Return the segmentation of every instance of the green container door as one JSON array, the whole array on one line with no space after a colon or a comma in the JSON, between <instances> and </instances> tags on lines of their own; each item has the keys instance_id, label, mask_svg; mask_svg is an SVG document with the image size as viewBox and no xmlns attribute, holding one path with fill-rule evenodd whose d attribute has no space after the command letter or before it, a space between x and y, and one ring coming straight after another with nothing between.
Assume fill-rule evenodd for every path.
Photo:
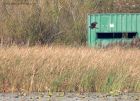
<instances>
[{"instance_id":1,"label":"green container door","mask_svg":"<svg viewBox=\"0 0 140 101\"><path fill-rule=\"evenodd\" d=\"M103 45L107 45L111 43L114 43L122 41L127 42L131 42L134 37L140 37L140 13L132 14L118 14L112 13L114 14L94 14L88 15L88 45L92 47L93 47L97 46L101 44Z\"/></svg>"}]
</instances>

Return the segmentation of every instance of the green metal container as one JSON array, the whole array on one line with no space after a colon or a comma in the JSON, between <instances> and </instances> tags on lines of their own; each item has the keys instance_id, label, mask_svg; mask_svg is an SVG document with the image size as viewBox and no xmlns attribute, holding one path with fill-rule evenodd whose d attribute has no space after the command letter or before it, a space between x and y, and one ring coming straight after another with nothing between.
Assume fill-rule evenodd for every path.
<instances>
[{"instance_id":1,"label":"green metal container","mask_svg":"<svg viewBox=\"0 0 140 101\"><path fill-rule=\"evenodd\" d=\"M92 47L95 47L101 45L105 46L109 44L118 42L122 41L127 42L131 42L133 38L138 37L140 37L140 13L108 13L106 14L89 14L88 17L88 45Z\"/></svg>"}]
</instances>

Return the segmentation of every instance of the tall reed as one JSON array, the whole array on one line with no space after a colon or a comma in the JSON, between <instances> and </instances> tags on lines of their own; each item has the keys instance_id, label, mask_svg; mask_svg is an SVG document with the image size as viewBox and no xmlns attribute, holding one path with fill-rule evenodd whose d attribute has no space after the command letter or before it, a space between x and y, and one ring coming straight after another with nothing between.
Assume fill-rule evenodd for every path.
<instances>
[{"instance_id":1,"label":"tall reed","mask_svg":"<svg viewBox=\"0 0 140 101\"><path fill-rule=\"evenodd\" d=\"M5 88L7 92L12 92L24 90L27 91L47 91L49 88L53 91L66 91L95 92L107 92L117 90L121 91L140 92L140 75L139 77L140 69L140 50L135 48L133 49L123 49L118 47L114 48L104 49L94 49L83 47L75 48L71 47L59 46L50 46L38 47L40 46L32 47L18 47L15 46L7 48L6 47L0 48L0 91L2 92Z\"/></svg>"}]
</instances>

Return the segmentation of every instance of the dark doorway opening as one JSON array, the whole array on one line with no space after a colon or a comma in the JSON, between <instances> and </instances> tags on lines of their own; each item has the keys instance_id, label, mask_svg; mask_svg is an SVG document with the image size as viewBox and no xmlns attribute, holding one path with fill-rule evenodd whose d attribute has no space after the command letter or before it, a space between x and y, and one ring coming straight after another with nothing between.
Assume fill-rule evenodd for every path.
<instances>
[{"instance_id":1,"label":"dark doorway opening","mask_svg":"<svg viewBox=\"0 0 140 101\"><path fill-rule=\"evenodd\" d=\"M125 38L131 38L129 39L134 38L137 36L137 32L113 32L115 33L109 32L99 32L97 33L96 34L97 38L100 39L114 39L112 38L116 39Z\"/></svg>"},{"instance_id":2,"label":"dark doorway opening","mask_svg":"<svg viewBox=\"0 0 140 101\"><path fill-rule=\"evenodd\" d=\"M100 39L112 39L113 37L113 33L97 33L97 38Z\"/></svg>"}]
</instances>

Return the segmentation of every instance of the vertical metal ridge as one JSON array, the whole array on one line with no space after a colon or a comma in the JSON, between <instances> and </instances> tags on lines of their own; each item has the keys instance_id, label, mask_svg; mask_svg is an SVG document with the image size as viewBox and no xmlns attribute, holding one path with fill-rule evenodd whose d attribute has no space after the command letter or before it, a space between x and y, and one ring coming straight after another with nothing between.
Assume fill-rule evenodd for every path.
<instances>
[{"instance_id":1,"label":"vertical metal ridge","mask_svg":"<svg viewBox=\"0 0 140 101\"><path fill-rule=\"evenodd\" d=\"M138 28L137 23L138 25L137 20L137 13L136 16L136 31L138 31L137 28L138 30L137 26Z\"/></svg>"},{"instance_id":2,"label":"vertical metal ridge","mask_svg":"<svg viewBox=\"0 0 140 101\"><path fill-rule=\"evenodd\" d=\"M112 14L110 14L110 22L112 25ZM112 32L112 28L110 28L110 32Z\"/></svg>"},{"instance_id":3,"label":"vertical metal ridge","mask_svg":"<svg viewBox=\"0 0 140 101\"><path fill-rule=\"evenodd\" d=\"M96 27L94 33L95 35L92 36L94 36L94 40L93 40L95 45L96 41L96 36L97 36L96 33ZM96 16L98 15L95 15L95 22L96 20Z\"/></svg>"},{"instance_id":4,"label":"vertical metal ridge","mask_svg":"<svg viewBox=\"0 0 140 101\"><path fill-rule=\"evenodd\" d=\"M100 29L99 27L101 33L101 16L103 15L100 15L99 22L100 20L99 24L100 22Z\"/></svg>"},{"instance_id":5,"label":"vertical metal ridge","mask_svg":"<svg viewBox=\"0 0 140 101\"><path fill-rule=\"evenodd\" d=\"M118 24L117 21L118 17L116 15L116 30L115 30L116 32L118 28Z\"/></svg>"},{"instance_id":6,"label":"vertical metal ridge","mask_svg":"<svg viewBox=\"0 0 140 101\"><path fill-rule=\"evenodd\" d=\"M127 22L128 17L129 16L125 15L125 22L126 20L125 25L126 23L125 27L125 31L128 32L128 28L126 27L128 27Z\"/></svg>"},{"instance_id":7,"label":"vertical metal ridge","mask_svg":"<svg viewBox=\"0 0 140 101\"><path fill-rule=\"evenodd\" d=\"M121 25L120 23L121 27L121 33L122 31L122 14L120 14L121 18Z\"/></svg>"},{"instance_id":8,"label":"vertical metal ridge","mask_svg":"<svg viewBox=\"0 0 140 101\"><path fill-rule=\"evenodd\" d=\"M131 24L131 33L132 31L132 15L130 13L130 18L131 22L130 20Z\"/></svg>"}]
</instances>

